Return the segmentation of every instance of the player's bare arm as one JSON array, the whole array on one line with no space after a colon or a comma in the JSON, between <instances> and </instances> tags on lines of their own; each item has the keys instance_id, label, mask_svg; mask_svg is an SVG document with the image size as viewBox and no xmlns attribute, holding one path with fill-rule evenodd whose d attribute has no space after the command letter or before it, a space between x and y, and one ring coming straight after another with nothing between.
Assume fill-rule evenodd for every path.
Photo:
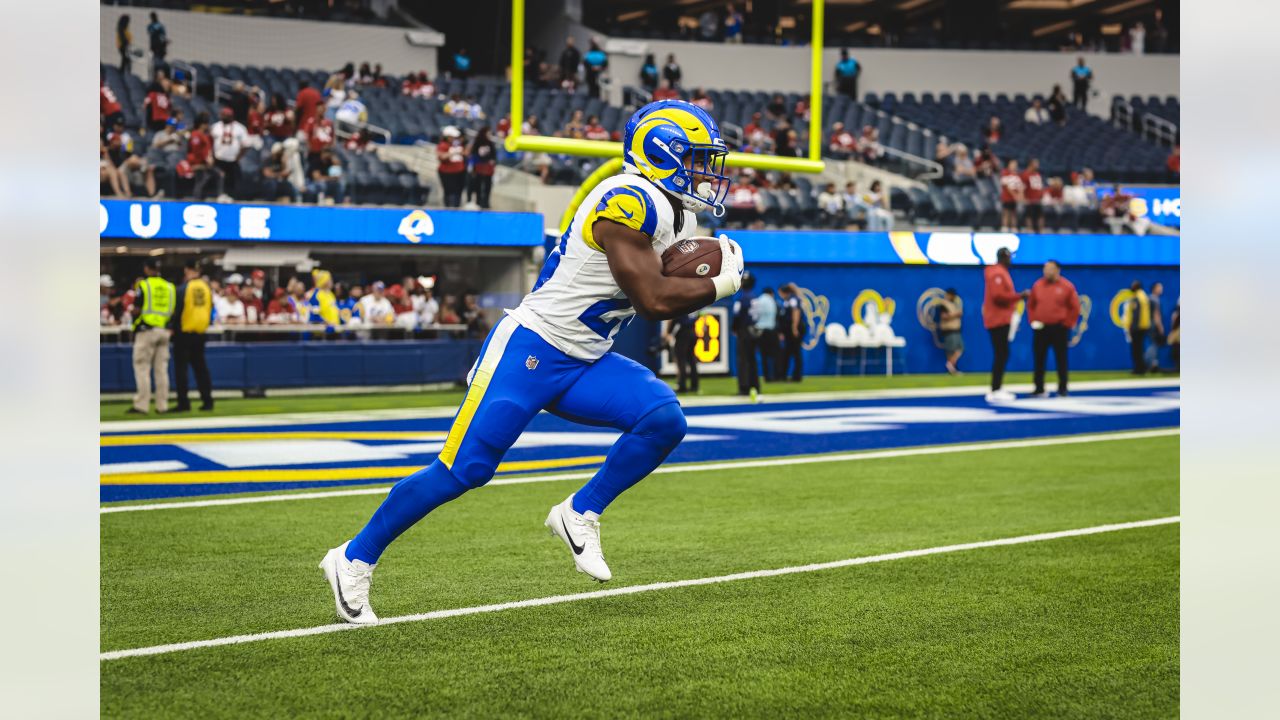
<instances>
[{"instance_id":1,"label":"player's bare arm","mask_svg":"<svg viewBox=\"0 0 1280 720\"><path fill-rule=\"evenodd\" d=\"M716 286L710 278L688 278L663 276L661 258L653 249L651 238L638 231L608 220L598 220L593 227L593 234L599 244L604 248L611 272L639 315L650 320L666 320L703 308L716 300Z\"/></svg>"}]
</instances>

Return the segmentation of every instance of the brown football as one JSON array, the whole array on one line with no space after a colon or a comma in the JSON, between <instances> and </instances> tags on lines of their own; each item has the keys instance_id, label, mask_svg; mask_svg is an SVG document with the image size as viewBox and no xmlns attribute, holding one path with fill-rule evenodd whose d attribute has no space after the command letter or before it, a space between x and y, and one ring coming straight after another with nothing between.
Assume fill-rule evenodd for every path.
<instances>
[{"instance_id":1,"label":"brown football","mask_svg":"<svg viewBox=\"0 0 1280 720\"><path fill-rule=\"evenodd\" d=\"M670 277L703 278L712 278L719 274L722 260L719 241L715 238L703 237L694 237L679 242L667 249L662 255L663 275Z\"/></svg>"}]
</instances>

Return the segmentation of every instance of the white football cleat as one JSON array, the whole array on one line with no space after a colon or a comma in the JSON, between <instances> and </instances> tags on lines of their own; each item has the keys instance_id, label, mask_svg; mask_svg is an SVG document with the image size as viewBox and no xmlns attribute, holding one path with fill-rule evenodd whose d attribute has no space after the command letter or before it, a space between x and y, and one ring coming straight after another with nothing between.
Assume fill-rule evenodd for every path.
<instances>
[{"instance_id":1,"label":"white football cleat","mask_svg":"<svg viewBox=\"0 0 1280 720\"><path fill-rule=\"evenodd\" d=\"M1015 394L1008 390L1000 389L1001 390L990 391L985 397L986 402L990 403L997 402L1011 402L1017 399Z\"/></svg>"},{"instance_id":2,"label":"white football cleat","mask_svg":"<svg viewBox=\"0 0 1280 720\"><path fill-rule=\"evenodd\" d=\"M578 571L584 573L601 582L609 581L612 576L603 556L600 540L600 527L597 514L590 511L581 515L572 509L572 495L562 503L552 507L544 524L554 535L559 537L569 547Z\"/></svg>"},{"instance_id":3,"label":"white football cleat","mask_svg":"<svg viewBox=\"0 0 1280 720\"><path fill-rule=\"evenodd\" d=\"M368 600L372 573L376 566L359 560L352 561L347 559L346 550L349 542L329 551L319 564L334 594L335 606L339 617L346 622L354 624L374 624L379 621Z\"/></svg>"}]
</instances>

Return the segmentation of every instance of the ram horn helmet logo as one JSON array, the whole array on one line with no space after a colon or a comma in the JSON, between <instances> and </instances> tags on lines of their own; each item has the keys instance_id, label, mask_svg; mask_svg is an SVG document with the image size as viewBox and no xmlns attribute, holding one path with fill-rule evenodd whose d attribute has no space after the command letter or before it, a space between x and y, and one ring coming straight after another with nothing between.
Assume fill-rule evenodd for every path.
<instances>
[{"instance_id":1,"label":"ram horn helmet logo","mask_svg":"<svg viewBox=\"0 0 1280 720\"><path fill-rule=\"evenodd\" d=\"M405 216L401 221L398 228L398 233L412 243L421 243L424 236L431 236L435 233L434 222L424 210L416 209Z\"/></svg>"}]
</instances>

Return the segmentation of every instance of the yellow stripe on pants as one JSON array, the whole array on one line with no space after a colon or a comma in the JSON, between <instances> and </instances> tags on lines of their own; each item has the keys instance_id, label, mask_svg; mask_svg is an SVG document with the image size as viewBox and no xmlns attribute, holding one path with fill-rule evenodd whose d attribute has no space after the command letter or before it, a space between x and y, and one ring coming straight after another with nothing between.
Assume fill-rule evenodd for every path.
<instances>
[{"instance_id":1,"label":"yellow stripe on pants","mask_svg":"<svg viewBox=\"0 0 1280 720\"><path fill-rule=\"evenodd\" d=\"M460 445L483 398L495 371L502 358L509 340L518 325L511 317L504 317L495 329L484 354L478 362L467 394L451 427L444 446L437 458L451 471Z\"/></svg>"}]
</instances>

